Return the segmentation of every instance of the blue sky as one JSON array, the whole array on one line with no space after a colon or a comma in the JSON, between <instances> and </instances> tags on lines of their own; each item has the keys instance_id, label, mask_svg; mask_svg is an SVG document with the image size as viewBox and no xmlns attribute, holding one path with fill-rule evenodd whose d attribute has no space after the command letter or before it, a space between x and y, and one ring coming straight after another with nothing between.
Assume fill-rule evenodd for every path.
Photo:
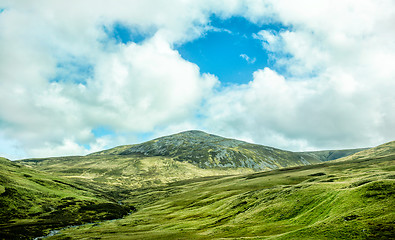
<instances>
[{"instance_id":1,"label":"blue sky","mask_svg":"<svg viewBox=\"0 0 395 240\"><path fill-rule=\"evenodd\" d=\"M284 26L277 23L268 24L264 25L253 23L242 17L234 17L222 19L214 15L210 17L207 31L200 37L192 41L176 45L174 50L178 51L182 58L197 65L202 73L208 73L216 75L223 86L245 84L252 80L252 74L258 69L262 69L266 67L274 67L269 58L270 52L266 51L262 46L262 42L254 37L260 30L281 31L288 29ZM128 44L132 42L139 44L153 36L150 34L145 34L136 29L120 23L116 23L108 27L103 27L109 39L106 41L114 41L119 44ZM91 71L91 67L80 64L75 67L69 69L69 73L74 73L84 79ZM95 137L100 137L117 134L109 127L105 127L101 126L91 130ZM149 139L154 133L151 132L137 134L137 139L141 141ZM79 79L75 78L75 83L81 83Z\"/></svg>"},{"instance_id":2,"label":"blue sky","mask_svg":"<svg viewBox=\"0 0 395 240\"><path fill-rule=\"evenodd\" d=\"M223 86L246 84L252 80L252 74L258 69L262 69L266 67L275 67L269 57L271 53L262 47L262 42L254 36L260 31L263 30L278 32L287 30L288 28L278 23L259 24L251 22L245 18L241 17L234 17L223 19L214 15L211 16L207 25L208 30L200 37L192 41L176 45L174 50L178 51L182 58L197 65L202 73L208 73L216 75ZM117 22L109 27L103 27L108 37L107 41L114 41L118 44L128 44L132 42L139 44L153 36L152 34L144 33L137 29ZM74 78L74 83L85 83L79 79L85 79L91 76L92 72L92 66L80 62L68 68L69 80L73 75L80 76ZM96 137L113 136L117 134L108 127L101 127L93 128L92 132ZM138 133L136 138L141 141L149 139L153 134L152 132ZM58 80L62 76L57 76ZM61 64L59 68L64 67Z\"/></svg>"},{"instance_id":3,"label":"blue sky","mask_svg":"<svg viewBox=\"0 0 395 240\"><path fill-rule=\"evenodd\" d=\"M184 59L197 64L202 72L216 75L224 85L249 83L252 79L252 73L258 69L266 67L275 67L273 63L269 58L269 54L273 54L262 47L262 42L253 36L261 30L265 30L277 32L289 29L280 23L272 23L262 24L254 23L242 17L234 17L223 19L214 15L209 18L208 30L200 37L192 41L180 44L176 44L175 48L181 55ZM118 43L127 44L131 42L139 44L153 35L148 33L143 33L139 30L120 23L116 23L108 27L103 27L108 37Z\"/></svg>"},{"instance_id":4,"label":"blue sky","mask_svg":"<svg viewBox=\"0 0 395 240\"><path fill-rule=\"evenodd\" d=\"M120 22L116 22L108 26L103 26L104 31L110 39L112 39L117 43L127 44L131 42L138 43L140 43L146 39L150 37L152 37L152 30L147 32L144 32L132 26L129 26Z\"/></svg>"},{"instance_id":5,"label":"blue sky","mask_svg":"<svg viewBox=\"0 0 395 240\"><path fill-rule=\"evenodd\" d=\"M209 30L204 36L195 40L176 47L183 58L197 64L200 68L202 72L206 72L214 74L220 79L221 83L226 85L231 84L245 84L252 80L252 75L254 71L268 67L273 67L273 62L270 61L269 54L272 54L262 47L262 42L254 37L260 30L279 31L285 31L287 28L279 23L271 23L263 25L251 22L244 18L240 17L235 17L224 19L215 16L211 16L209 26L213 27L213 30Z\"/></svg>"},{"instance_id":6,"label":"blue sky","mask_svg":"<svg viewBox=\"0 0 395 240\"><path fill-rule=\"evenodd\" d=\"M13 1L0 1L0 94L0 155L11 159L68 155L82 155L123 144L131 144L186 130L197 129L220 135L294 151L347 148L372 146L393 140L395 133L395 112L387 110L395 108L394 88L395 32L391 23L395 17L391 9L395 9L394 2L369 0L340 2L307 0L302 3L291 1L252 0L186 1L182 0L160 1L155 0L115 2L109 6L104 0L70 1L56 1L43 1L39 4Z\"/></svg>"},{"instance_id":7,"label":"blue sky","mask_svg":"<svg viewBox=\"0 0 395 240\"><path fill-rule=\"evenodd\" d=\"M191 42L186 43L176 48L180 53L183 58L198 65L202 72L206 72L214 74L218 77L223 84L237 84L248 83L252 78L252 74L256 69L268 66L268 57L267 53L262 47L262 43L258 40L253 38L253 34L257 33L262 28L241 17L235 17L223 20L214 16L210 20L210 24L214 29L209 31L202 37ZM250 62L241 57L242 54L250 58ZM267 26L268 28L273 26Z\"/></svg>"}]
</instances>

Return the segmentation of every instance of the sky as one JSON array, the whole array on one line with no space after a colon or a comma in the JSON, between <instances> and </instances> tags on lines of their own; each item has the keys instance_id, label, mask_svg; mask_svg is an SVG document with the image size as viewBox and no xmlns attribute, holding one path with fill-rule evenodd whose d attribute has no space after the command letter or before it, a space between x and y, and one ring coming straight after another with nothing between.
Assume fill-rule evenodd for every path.
<instances>
[{"instance_id":1,"label":"sky","mask_svg":"<svg viewBox=\"0 0 395 240\"><path fill-rule=\"evenodd\" d=\"M72 155L82 155L120 145L139 143L153 138L193 129L197 129L218 135L293 151L353 148L375 146L395 139L395 2L391 0L279 0L167 0L117 0L109 2L102 0L61 0L57 1L37 0L0 0L0 156L12 159Z\"/></svg>"}]
</instances>

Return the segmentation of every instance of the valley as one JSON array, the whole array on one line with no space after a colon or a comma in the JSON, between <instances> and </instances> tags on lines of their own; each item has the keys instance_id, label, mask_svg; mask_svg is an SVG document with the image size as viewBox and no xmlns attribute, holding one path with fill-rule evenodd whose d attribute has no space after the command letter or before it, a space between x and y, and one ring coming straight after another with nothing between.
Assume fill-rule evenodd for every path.
<instances>
[{"instance_id":1,"label":"valley","mask_svg":"<svg viewBox=\"0 0 395 240\"><path fill-rule=\"evenodd\" d=\"M127 202L137 208L136 212L120 220L102 223L96 226L86 226L74 229L68 229L49 239L79 239L88 237L100 239L247 239L390 239L394 238L395 200L394 196L395 190L395 156L393 154L348 161L328 162L322 164L289 168L244 175L195 179L179 182L156 188L140 189L129 194Z\"/></svg>"},{"instance_id":2,"label":"valley","mask_svg":"<svg viewBox=\"0 0 395 240\"><path fill-rule=\"evenodd\" d=\"M77 183L64 178L35 170L15 163L0 157L0 239L28 239L32 237L43 235L52 229L70 225L80 224L109 219L119 218L134 210L134 206L121 205L116 201L117 197L114 193L92 188Z\"/></svg>"},{"instance_id":3,"label":"valley","mask_svg":"<svg viewBox=\"0 0 395 240\"><path fill-rule=\"evenodd\" d=\"M32 238L46 235L52 230L62 228L61 232L45 239L359 239L394 239L395 203L395 141L369 149L358 149L296 153L221 137L198 131L189 131L156 139L140 144L123 146L84 156L32 159L16 161L1 159L0 191L1 223L1 239ZM62 229L68 225L79 225L93 223L71 228Z\"/></svg>"}]
</instances>

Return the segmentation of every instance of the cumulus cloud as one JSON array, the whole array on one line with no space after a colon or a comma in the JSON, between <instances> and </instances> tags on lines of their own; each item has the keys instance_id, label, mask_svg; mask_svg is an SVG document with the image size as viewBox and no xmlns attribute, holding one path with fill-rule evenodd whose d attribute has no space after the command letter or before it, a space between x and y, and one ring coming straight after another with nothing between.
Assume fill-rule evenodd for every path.
<instances>
[{"instance_id":1,"label":"cumulus cloud","mask_svg":"<svg viewBox=\"0 0 395 240\"><path fill-rule=\"evenodd\" d=\"M12 1L0 2L0 93L0 155L12 158L83 154L119 144L131 143L137 139L136 135L151 131L154 136L194 128L198 128L224 135L289 149L326 148L375 145L392 139L395 134L394 90L395 34L392 24L395 20L394 5L391 0L377 1L293 1L230 0L222 1L138 1L120 0L110 5L105 1ZM257 24L279 23L286 27L282 30L263 29L253 35L262 42L262 54L268 53L273 66L256 70L249 84L220 87L220 79L208 73L202 73L198 66L182 58L173 47L203 36L206 31L212 31L209 21L212 14L224 19L236 16L243 17ZM117 24L136 30L130 33L145 36L144 41L123 43L112 38L109 33ZM107 126L114 134L96 137L93 130L101 126ZM248 55L240 54L248 62L255 62Z\"/></svg>"},{"instance_id":2,"label":"cumulus cloud","mask_svg":"<svg viewBox=\"0 0 395 240\"><path fill-rule=\"evenodd\" d=\"M387 64L395 57L394 29L387 23L393 21L395 17L393 3L389 1L365 1L361 2L347 1L341 4L330 1L303 1L298 3L291 1L272 1L271 8L275 11L278 21L290 28L278 31L270 30L262 30L253 36L262 41L262 47L269 52L274 64L273 69L266 68L255 72L253 79L248 85L237 86L226 90L209 101L207 124L222 133L227 133L233 136L248 133L254 141L288 149L300 150L308 148L313 149L370 146L392 140L395 135L394 115L392 110L395 106L395 95L391 93L395 88L395 70Z\"/></svg>"},{"instance_id":3,"label":"cumulus cloud","mask_svg":"<svg viewBox=\"0 0 395 240\"><path fill-rule=\"evenodd\" d=\"M176 1L189 15L180 15L175 12L180 10L166 4L123 1L106 8L103 4L80 2L73 4L67 2L33 4L27 1L9 3L0 15L1 43L0 52L2 56L0 64L1 87L0 106L1 128L0 132L5 139L11 139L12 145L24 150L22 155L38 157L71 154L84 154L106 144L95 136L91 130L100 126L108 126L115 132L138 132L151 131L156 127L182 121L193 116L201 101L210 94L212 88L217 82L217 78L209 74L201 74L198 66L182 59L178 52L172 49L172 44L199 36L201 25L208 19L202 12L193 10L191 5ZM149 39L139 44L134 43L122 44L107 38L104 26L110 26L116 22L121 22L126 25L133 25L145 32L154 28L156 32ZM82 65L91 68L81 81L76 81L79 74L78 67ZM110 141L119 142L114 135Z\"/></svg>"},{"instance_id":4,"label":"cumulus cloud","mask_svg":"<svg viewBox=\"0 0 395 240\"><path fill-rule=\"evenodd\" d=\"M89 82L87 86L97 90L95 94L100 106L105 106L106 111L95 118L103 124L110 124L115 125L121 129L136 131L151 131L156 125L167 124L184 118L196 111L202 99L206 97L217 82L217 78L209 74L200 74L197 66L181 58L177 51L172 50L167 42L155 36L143 45L131 44L121 48L121 53L117 53L110 56L105 55L98 63L95 81Z\"/></svg>"},{"instance_id":5,"label":"cumulus cloud","mask_svg":"<svg viewBox=\"0 0 395 240\"><path fill-rule=\"evenodd\" d=\"M331 79L288 81L281 75L268 68L254 72L254 80L247 85L235 87L211 99L209 103L209 109L208 125L218 127L217 131L228 132L227 129L237 130L233 133L228 133L234 136L245 133L249 133L250 137L257 142L264 142L269 145L295 150L316 147L341 147L345 144L351 146L360 144L368 139L375 139L380 124L375 123L381 110L375 108L379 103L365 98L364 92L352 95L342 89L338 90L337 81ZM333 75L337 77L343 77L340 75Z\"/></svg>"}]
</instances>

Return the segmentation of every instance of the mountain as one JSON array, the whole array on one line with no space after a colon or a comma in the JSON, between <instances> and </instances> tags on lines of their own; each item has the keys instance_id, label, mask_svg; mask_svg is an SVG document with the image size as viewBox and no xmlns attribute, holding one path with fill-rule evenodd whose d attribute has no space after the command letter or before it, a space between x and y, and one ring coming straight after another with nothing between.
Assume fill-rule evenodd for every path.
<instances>
[{"instance_id":1,"label":"mountain","mask_svg":"<svg viewBox=\"0 0 395 240\"><path fill-rule=\"evenodd\" d=\"M354 149L334 150L330 150L316 151L304 152L302 153L310 154L322 161L324 162L326 161L330 161L348 156L361 151L369 149L370 148L356 148L358 149Z\"/></svg>"},{"instance_id":2,"label":"mountain","mask_svg":"<svg viewBox=\"0 0 395 240\"><path fill-rule=\"evenodd\" d=\"M136 212L119 220L67 229L48 239L215 239L394 239L395 223L395 141L334 161L327 161L320 164L294 167L234 176L219 176L208 178L192 179L153 188L139 189L130 192L124 201L138 208Z\"/></svg>"},{"instance_id":3,"label":"mountain","mask_svg":"<svg viewBox=\"0 0 395 240\"><path fill-rule=\"evenodd\" d=\"M123 146L85 156L78 156L21 160L12 162L0 157L0 239L24 239L47 234L52 229L62 229L59 233L47 239L236 239L240 238L269 239L393 239L395 215L395 141L331 161L322 161L337 152L295 153L221 137L197 131L189 131L156 139L140 144ZM276 169L258 172L261 161L271 160ZM320 164L301 165L297 160L309 158ZM255 164L250 169L246 162L250 157ZM223 159L223 154L228 155L230 159ZM66 225L83 225L65 228Z\"/></svg>"},{"instance_id":4,"label":"mountain","mask_svg":"<svg viewBox=\"0 0 395 240\"><path fill-rule=\"evenodd\" d=\"M4 158L0 158L0 239L26 239L43 235L53 228L57 228L69 225L122 217L132 209L126 205L120 206L114 198L94 189L79 185L69 180L56 176L52 176L47 173L42 172L23 166Z\"/></svg>"},{"instance_id":5,"label":"mountain","mask_svg":"<svg viewBox=\"0 0 395 240\"><path fill-rule=\"evenodd\" d=\"M156 156L161 156L170 157L179 162L187 162L195 165L201 168L250 168L256 170L268 170L291 166L307 165L321 162L317 157L311 154L290 152L274 148L221 137L200 131L193 130L159 138L144 143L133 145L126 145L91 154L91 156L110 155L124 155L145 156L149 157Z\"/></svg>"},{"instance_id":6,"label":"mountain","mask_svg":"<svg viewBox=\"0 0 395 240\"><path fill-rule=\"evenodd\" d=\"M322 162L319 155L310 153L297 153L231 139L225 138L200 131L188 131L159 138L139 144L121 146L84 156L79 156L33 159L28 159L17 161L22 164L43 171L54 173L82 184L90 184L95 188L100 188L104 191L114 191L119 192L119 188L136 188L157 186L163 184L188 179L211 176L243 174L259 171L265 171L287 167L308 165Z\"/></svg>"},{"instance_id":7,"label":"mountain","mask_svg":"<svg viewBox=\"0 0 395 240\"><path fill-rule=\"evenodd\" d=\"M358 160L368 159L381 158L390 158L394 156L395 145L395 141L392 141L378 146L377 147L358 152L352 155L346 156L342 158L335 160L337 161Z\"/></svg>"}]
</instances>

